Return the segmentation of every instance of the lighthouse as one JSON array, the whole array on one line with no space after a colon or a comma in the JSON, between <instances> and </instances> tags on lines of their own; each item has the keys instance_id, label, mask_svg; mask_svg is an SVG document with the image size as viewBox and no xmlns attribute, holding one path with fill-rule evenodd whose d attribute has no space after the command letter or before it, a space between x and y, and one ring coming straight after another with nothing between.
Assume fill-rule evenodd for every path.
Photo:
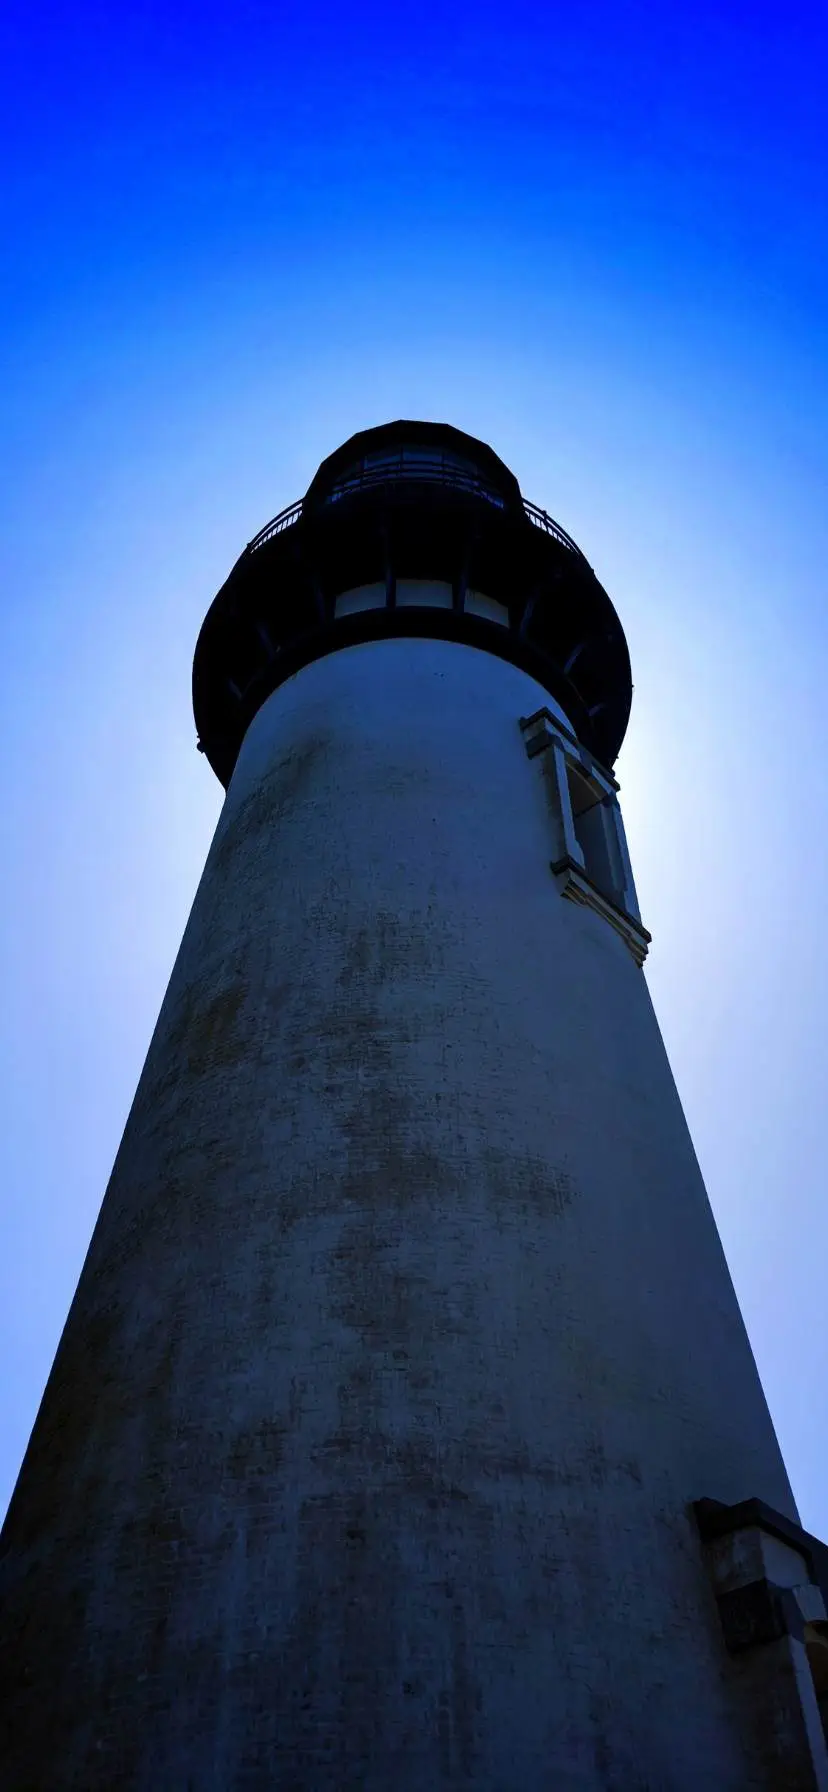
<instances>
[{"instance_id":1,"label":"lighthouse","mask_svg":"<svg viewBox=\"0 0 828 1792\"><path fill-rule=\"evenodd\" d=\"M354 436L322 463L305 496L249 542L209 609L196 648L192 689L199 746L227 794L6 1523L0 1565L3 1785L13 1792L75 1790L477 1792L686 1792L827 1787L828 1552L801 1527L647 989L646 949L614 770L633 690L623 626L585 555L486 445L446 425L404 420Z\"/></svg>"}]
</instances>

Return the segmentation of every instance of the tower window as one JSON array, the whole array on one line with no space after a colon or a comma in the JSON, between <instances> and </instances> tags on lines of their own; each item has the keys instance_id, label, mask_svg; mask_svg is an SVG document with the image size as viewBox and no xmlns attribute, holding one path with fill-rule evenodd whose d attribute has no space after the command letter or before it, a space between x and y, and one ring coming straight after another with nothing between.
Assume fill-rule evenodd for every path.
<instances>
[{"instance_id":1,"label":"tower window","mask_svg":"<svg viewBox=\"0 0 828 1792\"><path fill-rule=\"evenodd\" d=\"M625 941L638 965L643 965L651 935L642 927L614 779L581 748L574 734L548 707L520 722L528 758L540 760L549 806L552 847L551 868L562 896L595 910Z\"/></svg>"},{"instance_id":2,"label":"tower window","mask_svg":"<svg viewBox=\"0 0 828 1792\"><path fill-rule=\"evenodd\" d=\"M464 608L467 613L507 626L509 622L509 612L507 606L484 593L469 590L466 594Z\"/></svg>"},{"instance_id":3,"label":"tower window","mask_svg":"<svg viewBox=\"0 0 828 1792\"><path fill-rule=\"evenodd\" d=\"M600 892L610 900L625 907L626 883L618 843L618 833L614 811L617 805L607 792L587 777L581 768L570 761L567 765L567 784L575 837L581 853L584 868Z\"/></svg>"},{"instance_id":4,"label":"tower window","mask_svg":"<svg viewBox=\"0 0 828 1792\"><path fill-rule=\"evenodd\" d=\"M399 579L396 586L396 607L434 607L448 609L452 608L452 588L450 583L441 581Z\"/></svg>"},{"instance_id":5,"label":"tower window","mask_svg":"<svg viewBox=\"0 0 828 1792\"><path fill-rule=\"evenodd\" d=\"M386 588L383 581L353 588L336 597L334 609L335 618L338 619L367 610L384 607L386 602Z\"/></svg>"}]
</instances>

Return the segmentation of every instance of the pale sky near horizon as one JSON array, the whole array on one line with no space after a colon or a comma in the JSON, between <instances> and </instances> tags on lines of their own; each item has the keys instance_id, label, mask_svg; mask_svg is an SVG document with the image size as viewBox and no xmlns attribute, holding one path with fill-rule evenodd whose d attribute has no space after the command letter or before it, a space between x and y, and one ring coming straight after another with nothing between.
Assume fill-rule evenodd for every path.
<instances>
[{"instance_id":1,"label":"pale sky near horizon","mask_svg":"<svg viewBox=\"0 0 828 1792\"><path fill-rule=\"evenodd\" d=\"M0 1182L0 1510L6 1504L63 1324L220 805L221 791L196 750L189 689L193 645L206 607L244 543L273 512L302 493L321 458L354 430L401 415L439 417L486 439L581 545L612 597L628 635L635 687L631 727L617 770L643 914L655 938L647 974L804 1523L828 1540L825 1137L828 803L823 765L828 647L825 592L828 557L828 153L823 115L828 25L817 8L694 7L692 19L652 7L595 5L562 23L540 5L414 10L306 7L299 18L241 0L230 16L218 7L42 8L34 18L15 0L0 25L4 78L0 323L0 644L3 861Z\"/></svg>"}]
</instances>

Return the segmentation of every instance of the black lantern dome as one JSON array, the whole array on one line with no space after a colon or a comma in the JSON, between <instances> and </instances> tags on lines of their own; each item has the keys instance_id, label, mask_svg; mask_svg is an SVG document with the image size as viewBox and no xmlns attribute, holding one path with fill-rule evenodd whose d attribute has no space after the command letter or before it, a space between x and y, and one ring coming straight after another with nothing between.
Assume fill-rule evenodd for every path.
<instances>
[{"instance_id":1,"label":"black lantern dome","mask_svg":"<svg viewBox=\"0 0 828 1792\"><path fill-rule=\"evenodd\" d=\"M565 711L584 746L611 769L624 736L631 704L631 676L626 640L612 603L575 542L542 510L524 500L514 476L489 446L445 424L400 421L355 434L321 464L304 499L280 513L249 543L211 605L197 642L193 675L193 702L199 742L221 782L228 784L246 730L259 707L279 685L309 661L347 645L388 636L416 635L461 641L511 661L538 680ZM371 591L371 601L348 605L342 594ZM413 580L421 583L417 602L405 601Z\"/></svg>"}]
</instances>

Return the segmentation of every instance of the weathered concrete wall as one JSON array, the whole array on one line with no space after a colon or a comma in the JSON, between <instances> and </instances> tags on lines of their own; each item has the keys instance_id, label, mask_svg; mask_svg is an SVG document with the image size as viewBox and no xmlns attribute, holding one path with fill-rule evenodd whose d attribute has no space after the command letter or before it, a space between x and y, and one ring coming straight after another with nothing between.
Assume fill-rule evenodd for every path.
<instances>
[{"instance_id":1,"label":"weathered concrete wall","mask_svg":"<svg viewBox=\"0 0 828 1792\"><path fill-rule=\"evenodd\" d=\"M2 1619L10 1788L402 1788L740 1788L773 1784L735 1691L688 1501L757 1495L793 1515L792 1500L641 971L600 916L560 899L551 876L543 778L525 754L518 723L546 694L512 666L458 644L397 640L356 647L311 665L273 696L253 722L231 785L6 1527Z\"/></svg>"}]
</instances>

